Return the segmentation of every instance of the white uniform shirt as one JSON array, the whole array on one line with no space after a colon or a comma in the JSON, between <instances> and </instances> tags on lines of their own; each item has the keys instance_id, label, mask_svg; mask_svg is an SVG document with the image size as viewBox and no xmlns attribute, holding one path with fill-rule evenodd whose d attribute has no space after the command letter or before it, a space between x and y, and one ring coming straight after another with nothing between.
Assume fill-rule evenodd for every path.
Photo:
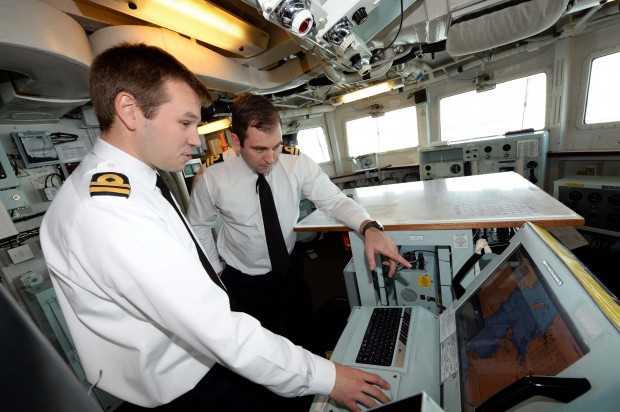
<instances>
[{"instance_id":1,"label":"white uniform shirt","mask_svg":"<svg viewBox=\"0 0 620 412\"><path fill-rule=\"evenodd\" d=\"M99 139L92 150L62 186L46 214L41 227L41 241L45 257L59 301L89 381L118 397L142 406L155 406L170 401L191 389L217 362L281 395L329 394L335 382L335 368L333 364L262 328L257 320L247 315L230 311L227 295L209 277L200 263L194 243L174 209L161 195L155 185L156 173L145 164ZM129 197L105 195L90 197L89 186L93 174L102 172L121 173L127 177L131 186Z\"/></svg>"},{"instance_id":2,"label":"white uniform shirt","mask_svg":"<svg viewBox=\"0 0 620 412\"><path fill-rule=\"evenodd\" d=\"M218 253L229 264L244 273L252 275L261 275L272 271L265 238L265 233L256 186L257 175L234 150L228 150L212 166L203 165L195 177L188 209L188 219L214 267L216 273L224 269L218 262ZM282 152L270 172L265 175L271 187L281 227L289 253L295 245L296 237L293 229L299 217L299 205L303 195L329 216L339 219L350 228L357 230L364 220L370 219L366 210L344 194L329 178L314 161L303 153L291 154ZM216 246L211 232L219 211L223 223Z\"/></svg>"}]
</instances>

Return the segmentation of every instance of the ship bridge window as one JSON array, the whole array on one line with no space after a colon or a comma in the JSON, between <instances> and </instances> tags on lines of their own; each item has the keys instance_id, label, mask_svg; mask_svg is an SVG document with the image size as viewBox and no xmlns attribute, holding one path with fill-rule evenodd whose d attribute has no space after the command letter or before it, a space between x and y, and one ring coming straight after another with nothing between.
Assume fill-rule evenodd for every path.
<instances>
[{"instance_id":1,"label":"ship bridge window","mask_svg":"<svg viewBox=\"0 0 620 412\"><path fill-rule=\"evenodd\" d=\"M297 147L317 163L323 163L331 161L331 158L326 138L322 127L313 127L315 128L300 129L297 134Z\"/></svg>"},{"instance_id":2,"label":"ship bridge window","mask_svg":"<svg viewBox=\"0 0 620 412\"><path fill-rule=\"evenodd\" d=\"M507 132L531 128L538 131L545 127L546 92L546 73L539 73L502 83L478 85L476 90L442 98L440 104L441 141L454 141L482 137L502 135Z\"/></svg>"},{"instance_id":3,"label":"ship bridge window","mask_svg":"<svg viewBox=\"0 0 620 412\"><path fill-rule=\"evenodd\" d=\"M620 112L617 105L617 100L620 93L620 78L618 74L620 71L620 51L593 59L591 64L590 73L587 91L586 106L584 124L595 124L615 122L620 122Z\"/></svg>"},{"instance_id":4,"label":"ship bridge window","mask_svg":"<svg viewBox=\"0 0 620 412\"><path fill-rule=\"evenodd\" d=\"M346 122L346 137L348 148L348 156L353 157L371 153L379 153L396 150L418 147L418 133L416 109L414 106L404 108L387 112L377 117L377 115L369 116L349 121Z\"/></svg>"}]
</instances>

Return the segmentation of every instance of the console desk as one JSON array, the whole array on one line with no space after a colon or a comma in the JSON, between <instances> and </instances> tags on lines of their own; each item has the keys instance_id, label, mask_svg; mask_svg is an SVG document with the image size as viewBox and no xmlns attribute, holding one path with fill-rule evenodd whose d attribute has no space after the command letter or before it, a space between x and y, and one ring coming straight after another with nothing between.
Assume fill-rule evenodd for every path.
<instances>
[{"instance_id":1,"label":"console desk","mask_svg":"<svg viewBox=\"0 0 620 412\"><path fill-rule=\"evenodd\" d=\"M345 190L346 194L366 208L371 217L381 223L391 238L401 247L435 246L438 264L439 280L439 287L435 286L440 301L446 306L452 302L451 282L453 277L472 255L474 249L472 229L489 228L518 228L528 221L544 227L563 226L580 226L584 224L583 218L534 184L515 172L497 173L367 187ZM295 232L308 232L349 231L359 303L363 305L382 305L382 297L377 292L365 256L363 239L357 231L352 231L341 222L316 210L297 223Z\"/></svg>"}]
</instances>

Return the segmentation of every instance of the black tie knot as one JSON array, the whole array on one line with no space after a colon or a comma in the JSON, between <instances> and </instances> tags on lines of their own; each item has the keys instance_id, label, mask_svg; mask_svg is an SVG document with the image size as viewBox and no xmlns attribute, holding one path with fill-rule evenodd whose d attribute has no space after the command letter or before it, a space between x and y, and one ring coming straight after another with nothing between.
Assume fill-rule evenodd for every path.
<instances>
[{"instance_id":1,"label":"black tie knot","mask_svg":"<svg viewBox=\"0 0 620 412\"><path fill-rule=\"evenodd\" d=\"M265 176L263 174L257 173L258 177L256 183L256 189L257 193L259 192L260 188L266 184L268 185L268 181L267 183Z\"/></svg>"}]
</instances>

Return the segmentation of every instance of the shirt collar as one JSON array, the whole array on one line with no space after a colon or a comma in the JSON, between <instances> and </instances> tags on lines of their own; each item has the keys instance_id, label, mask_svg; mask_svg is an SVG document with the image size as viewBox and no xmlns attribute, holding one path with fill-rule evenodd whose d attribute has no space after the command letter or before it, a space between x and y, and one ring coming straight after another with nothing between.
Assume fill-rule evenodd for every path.
<instances>
[{"instance_id":1,"label":"shirt collar","mask_svg":"<svg viewBox=\"0 0 620 412\"><path fill-rule=\"evenodd\" d=\"M233 149L224 152L225 159L228 157L233 157L235 161L240 163L242 165L242 169L250 175L258 176L258 172L253 169L247 164L245 160L237 150L233 148ZM272 167L269 172L263 174L267 178L273 173L275 168L280 166L279 165L281 162L279 157L278 159Z\"/></svg>"},{"instance_id":2,"label":"shirt collar","mask_svg":"<svg viewBox=\"0 0 620 412\"><path fill-rule=\"evenodd\" d=\"M108 171L114 171L127 174L131 180L143 182L154 189L156 180L156 171L145 163L122 150L101 139L97 139L93 147L92 152L98 157L106 161L99 164L97 168L108 168Z\"/></svg>"}]
</instances>

